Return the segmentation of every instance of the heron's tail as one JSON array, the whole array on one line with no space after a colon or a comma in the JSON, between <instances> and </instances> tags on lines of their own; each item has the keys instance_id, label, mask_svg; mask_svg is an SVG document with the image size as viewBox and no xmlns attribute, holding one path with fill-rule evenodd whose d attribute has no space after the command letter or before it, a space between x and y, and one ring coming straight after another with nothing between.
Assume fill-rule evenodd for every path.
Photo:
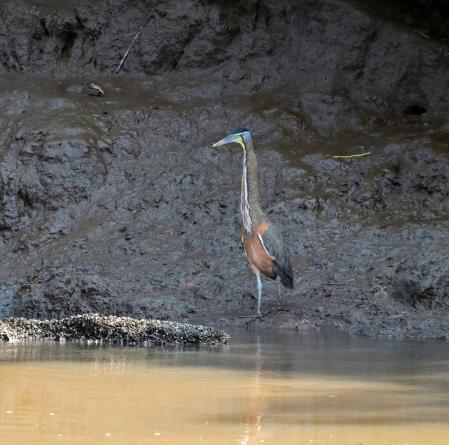
<instances>
[{"instance_id":1,"label":"heron's tail","mask_svg":"<svg viewBox=\"0 0 449 445\"><path fill-rule=\"evenodd\" d=\"M294 287L293 271L289 263L286 267L280 267L275 261L276 271L277 274L280 278L281 282L285 287L293 289Z\"/></svg>"}]
</instances>

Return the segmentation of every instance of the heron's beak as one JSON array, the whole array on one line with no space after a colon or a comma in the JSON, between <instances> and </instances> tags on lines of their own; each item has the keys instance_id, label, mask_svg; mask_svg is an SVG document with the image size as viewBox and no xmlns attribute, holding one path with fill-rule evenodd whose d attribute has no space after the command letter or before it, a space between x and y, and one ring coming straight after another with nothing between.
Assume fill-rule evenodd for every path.
<instances>
[{"instance_id":1,"label":"heron's beak","mask_svg":"<svg viewBox=\"0 0 449 445\"><path fill-rule=\"evenodd\" d=\"M214 144L213 143L213 147L217 147L222 145L234 142L239 143L241 142L241 138L240 134L231 134L222 139Z\"/></svg>"}]
</instances>

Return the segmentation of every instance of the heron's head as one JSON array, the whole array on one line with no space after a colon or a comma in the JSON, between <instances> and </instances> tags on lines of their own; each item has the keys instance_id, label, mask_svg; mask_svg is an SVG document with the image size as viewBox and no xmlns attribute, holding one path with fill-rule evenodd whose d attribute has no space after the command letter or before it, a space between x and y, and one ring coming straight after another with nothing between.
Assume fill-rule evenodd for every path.
<instances>
[{"instance_id":1,"label":"heron's head","mask_svg":"<svg viewBox=\"0 0 449 445\"><path fill-rule=\"evenodd\" d=\"M212 145L215 147L230 143L237 143L241 145L243 149L245 149L245 145L250 139L251 141L251 133L249 130L242 128L237 128L229 135Z\"/></svg>"}]
</instances>

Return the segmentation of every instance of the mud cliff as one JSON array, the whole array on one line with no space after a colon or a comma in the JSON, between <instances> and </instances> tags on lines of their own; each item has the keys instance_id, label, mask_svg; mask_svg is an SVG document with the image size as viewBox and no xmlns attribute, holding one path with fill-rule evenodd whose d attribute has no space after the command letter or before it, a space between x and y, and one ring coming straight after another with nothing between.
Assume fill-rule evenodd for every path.
<instances>
[{"instance_id":1,"label":"mud cliff","mask_svg":"<svg viewBox=\"0 0 449 445\"><path fill-rule=\"evenodd\" d=\"M449 197L449 78L448 9L441 1L383 2L330 0L316 1L96 1L6 0L0 6L0 248L3 256L0 271L0 316L59 317L88 312L222 324L242 324L237 316L255 312L255 279L245 264L240 244L238 210L241 152L231 147L210 147L234 127L243 126L252 129L261 168L262 204L272 220L282 227L290 248L297 280L295 290L283 294L287 309L264 320L263 324L304 328L333 325L349 331L368 334L449 339L449 264L448 259ZM263 307L274 305L277 291L273 283L265 282ZM103 97L87 96L85 85L95 81L106 92ZM142 29L118 75L116 69L138 29ZM337 159L332 156L370 152L361 158Z\"/></svg>"}]
</instances>

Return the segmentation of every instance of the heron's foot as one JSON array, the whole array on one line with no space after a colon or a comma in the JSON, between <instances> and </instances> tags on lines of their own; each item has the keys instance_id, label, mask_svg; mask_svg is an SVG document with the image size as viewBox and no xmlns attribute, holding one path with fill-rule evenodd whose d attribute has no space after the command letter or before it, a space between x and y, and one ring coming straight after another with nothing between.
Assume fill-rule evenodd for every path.
<instances>
[{"instance_id":1,"label":"heron's foot","mask_svg":"<svg viewBox=\"0 0 449 445\"><path fill-rule=\"evenodd\" d=\"M261 320L263 318L263 314L260 314L256 315L240 315L236 317L238 318L245 319L249 319L250 321Z\"/></svg>"},{"instance_id":2,"label":"heron's foot","mask_svg":"<svg viewBox=\"0 0 449 445\"><path fill-rule=\"evenodd\" d=\"M260 311L257 315L239 316L237 317L240 318L244 318L249 319L246 321L246 325L248 325L251 323L258 321L263 321L264 317L269 316L267 315L273 314L273 315L279 312L285 311L289 310L283 305L279 303L266 311L262 313Z\"/></svg>"},{"instance_id":3,"label":"heron's foot","mask_svg":"<svg viewBox=\"0 0 449 445\"><path fill-rule=\"evenodd\" d=\"M288 308L280 302L278 302L278 303L263 313L261 317L262 318L268 315L273 314L273 315L279 312L283 312L288 311Z\"/></svg>"},{"instance_id":4,"label":"heron's foot","mask_svg":"<svg viewBox=\"0 0 449 445\"><path fill-rule=\"evenodd\" d=\"M265 315L259 312L257 315L247 315L239 316L237 317L243 319L247 319L247 321L245 323L247 326L252 323L254 323L257 321L263 321L263 316Z\"/></svg>"}]
</instances>

